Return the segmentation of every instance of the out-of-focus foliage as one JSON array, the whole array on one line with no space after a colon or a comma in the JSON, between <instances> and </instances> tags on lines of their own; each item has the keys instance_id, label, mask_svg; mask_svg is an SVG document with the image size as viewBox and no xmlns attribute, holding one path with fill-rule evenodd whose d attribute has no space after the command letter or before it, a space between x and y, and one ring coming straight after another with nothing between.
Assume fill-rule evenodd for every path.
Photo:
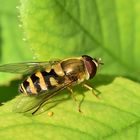
<instances>
[{"instance_id":1,"label":"out-of-focus foliage","mask_svg":"<svg viewBox=\"0 0 140 140\"><path fill-rule=\"evenodd\" d=\"M23 28L21 28L21 24L19 16L19 9L15 7L19 6L19 1L17 0L0 0L0 64L14 63L18 62L31 61L33 57L29 47L28 46L28 42L25 42L23 38L24 38L23 33ZM16 95L18 94L18 90L19 80L17 82L16 80L11 82L11 80L16 79L18 79L22 76L18 75L5 73L0 73L0 103L4 102L12 98Z\"/></svg>"},{"instance_id":2,"label":"out-of-focus foliage","mask_svg":"<svg viewBox=\"0 0 140 140\"><path fill-rule=\"evenodd\" d=\"M19 5L19 1L17 0L0 0L0 39L0 64L10 63L27 61L32 59L32 54L29 47L27 45L23 40L24 40L23 33L23 29L18 26L21 26L19 15L19 11L17 6ZM17 76L9 74L1 73L0 74L0 84L3 85L9 83L10 80L14 78L14 80Z\"/></svg>"}]
</instances>

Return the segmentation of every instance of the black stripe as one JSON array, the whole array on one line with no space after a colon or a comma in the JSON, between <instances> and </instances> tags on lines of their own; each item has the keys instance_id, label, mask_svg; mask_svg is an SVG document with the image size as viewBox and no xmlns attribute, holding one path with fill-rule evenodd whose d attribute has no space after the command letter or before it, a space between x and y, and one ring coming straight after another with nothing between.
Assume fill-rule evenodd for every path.
<instances>
[{"instance_id":1,"label":"black stripe","mask_svg":"<svg viewBox=\"0 0 140 140\"><path fill-rule=\"evenodd\" d=\"M55 77L59 77L60 76L56 74L54 70L55 69L50 69L52 70L48 73L51 75Z\"/></svg>"},{"instance_id":2,"label":"black stripe","mask_svg":"<svg viewBox=\"0 0 140 140\"><path fill-rule=\"evenodd\" d=\"M51 73L52 69L48 74L46 71L43 71L41 72L43 77L46 84L47 89L49 90L55 87L56 86L52 86L50 82L50 77L54 77L52 71Z\"/></svg>"},{"instance_id":3,"label":"black stripe","mask_svg":"<svg viewBox=\"0 0 140 140\"><path fill-rule=\"evenodd\" d=\"M29 83L26 79L23 83L23 85L25 89L29 86Z\"/></svg>"},{"instance_id":4,"label":"black stripe","mask_svg":"<svg viewBox=\"0 0 140 140\"><path fill-rule=\"evenodd\" d=\"M37 91L37 92L41 92L42 90L41 86L40 85L41 83L39 81L39 77L34 74L32 76L31 74L31 79Z\"/></svg>"},{"instance_id":5,"label":"black stripe","mask_svg":"<svg viewBox=\"0 0 140 140\"><path fill-rule=\"evenodd\" d=\"M42 91L39 80L39 79L34 82L34 84L35 88L36 87L37 92L41 92Z\"/></svg>"},{"instance_id":6,"label":"black stripe","mask_svg":"<svg viewBox=\"0 0 140 140\"><path fill-rule=\"evenodd\" d=\"M33 83L35 82L40 78L38 77L34 74L32 74L31 77L30 77Z\"/></svg>"},{"instance_id":7,"label":"black stripe","mask_svg":"<svg viewBox=\"0 0 140 140\"><path fill-rule=\"evenodd\" d=\"M47 76L50 75L56 77L60 76L55 73L54 69L50 69L52 70L49 72L43 71L41 72L43 76Z\"/></svg>"},{"instance_id":8,"label":"black stripe","mask_svg":"<svg viewBox=\"0 0 140 140\"><path fill-rule=\"evenodd\" d=\"M29 83L26 79L23 83L24 89L25 89L27 93L31 93L30 86L29 87ZM24 93L24 90L23 91Z\"/></svg>"},{"instance_id":9,"label":"black stripe","mask_svg":"<svg viewBox=\"0 0 140 140\"><path fill-rule=\"evenodd\" d=\"M45 77L49 75L50 74L45 71L42 71L41 73L43 77Z\"/></svg>"}]
</instances>

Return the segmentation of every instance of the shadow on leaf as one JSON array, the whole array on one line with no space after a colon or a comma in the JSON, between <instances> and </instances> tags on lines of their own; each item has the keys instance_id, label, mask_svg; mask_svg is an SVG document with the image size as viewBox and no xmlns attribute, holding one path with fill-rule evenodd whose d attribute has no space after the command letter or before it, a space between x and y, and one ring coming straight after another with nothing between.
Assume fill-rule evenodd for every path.
<instances>
[{"instance_id":1,"label":"shadow on leaf","mask_svg":"<svg viewBox=\"0 0 140 140\"><path fill-rule=\"evenodd\" d=\"M18 86L20 82L20 80L13 80L15 81L10 81L12 82L8 85L4 86L0 86L0 103L2 106L2 103L6 102L12 99L16 96L18 95Z\"/></svg>"}]
</instances>

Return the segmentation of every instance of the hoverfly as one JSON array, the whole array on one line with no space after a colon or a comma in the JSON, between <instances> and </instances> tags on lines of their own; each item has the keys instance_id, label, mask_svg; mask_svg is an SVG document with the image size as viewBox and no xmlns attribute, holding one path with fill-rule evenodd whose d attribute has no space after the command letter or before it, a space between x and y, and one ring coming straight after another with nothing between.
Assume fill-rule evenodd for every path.
<instances>
[{"instance_id":1,"label":"hoverfly","mask_svg":"<svg viewBox=\"0 0 140 140\"><path fill-rule=\"evenodd\" d=\"M99 64L102 64L99 59L91 58L90 56L84 55L83 56L74 58L69 58L62 60L53 61L41 62L27 62L23 63L11 64L1 65L0 68L0 72L6 72L24 74L28 75L25 79L21 84L19 88L20 93L24 93L23 94L19 102L16 104L15 109L16 112L32 112L32 114L36 113L37 111L41 109L41 107L48 103L47 108L47 109L51 108L53 104L53 97L57 95L58 95L59 91L64 90L62 89L68 88L68 89L72 86L79 84L85 81L85 80L92 79L95 75Z\"/></svg>"}]
</instances>

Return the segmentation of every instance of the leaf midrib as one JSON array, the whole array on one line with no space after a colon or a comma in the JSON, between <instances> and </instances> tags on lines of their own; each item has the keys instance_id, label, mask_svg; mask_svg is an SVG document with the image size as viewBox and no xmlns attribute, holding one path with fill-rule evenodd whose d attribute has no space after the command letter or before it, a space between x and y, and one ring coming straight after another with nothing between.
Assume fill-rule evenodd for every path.
<instances>
[{"instance_id":1,"label":"leaf midrib","mask_svg":"<svg viewBox=\"0 0 140 140\"><path fill-rule=\"evenodd\" d=\"M132 72L132 71L136 73L134 74L139 74L135 69L135 68L130 65L126 64L125 62L120 59L120 57L119 57L114 54L108 49L106 48L110 48L103 45L98 41L85 29L83 25L82 25L69 13L61 3L57 0L55 0L56 2L65 12L73 21L73 22L77 24L86 35L95 43L100 46L100 48L104 51L111 57L112 57L112 59L118 62L118 64L122 65L127 71Z\"/></svg>"}]
</instances>

